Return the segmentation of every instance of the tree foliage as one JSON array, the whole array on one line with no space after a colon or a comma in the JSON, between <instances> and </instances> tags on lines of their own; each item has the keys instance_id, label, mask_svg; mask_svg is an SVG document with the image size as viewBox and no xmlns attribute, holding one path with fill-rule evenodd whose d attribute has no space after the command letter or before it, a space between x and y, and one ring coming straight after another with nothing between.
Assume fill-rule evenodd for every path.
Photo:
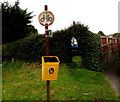
<instances>
[{"instance_id":1,"label":"tree foliage","mask_svg":"<svg viewBox=\"0 0 120 102\"><path fill-rule=\"evenodd\" d=\"M32 34L38 34L37 28L36 30L35 27L33 25L29 25L28 24L27 29L29 33L29 35Z\"/></svg>"},{"instance_id":2,"label":"tree foliage","mask_svg":"<svg viewBox=\"0 0 120 102\"><path fill-rule=\"evenodd\" d=\"M15 2L15 4L13 5L11 5L7 2L3 2L2 4L1 2L2 14L2 38L3 44L6 43L13 42L23 38L29 35L30 34L31 34L29 29L28 31L29 25L31 22L31 18L33 18L33 16L31 16L32 12L28 13L26 8L25 10L24 10L19 7L19 2Z\"/></svg>"},{"instance_id":3,"label":"tree foliage","mask_svg":"<svg viewBox=\"0 0 120 102\"><path fill-rule=\"evenodd\" d=\"M112 37L120 37L120 33L116 33L112 35L114 36Z\"/></svg>"},{"instance_id":4,"label":"tree foliage","mask_svg":"<svg viewBox=\"0 0 120 102\"><path fill-rule=\"evenodd\" d=\"M105 35L101 30L100 32L99 30L98 35L102 36L106 36Z\"/></svg>"}]
</instances>

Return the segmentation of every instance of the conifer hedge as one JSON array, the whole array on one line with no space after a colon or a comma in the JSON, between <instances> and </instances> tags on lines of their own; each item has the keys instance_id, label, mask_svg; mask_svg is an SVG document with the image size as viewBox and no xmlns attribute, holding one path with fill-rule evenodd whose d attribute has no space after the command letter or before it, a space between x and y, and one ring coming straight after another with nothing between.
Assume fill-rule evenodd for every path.
<instances>
[{"instance_id":1,"label":"conifer hedge","mask_svg":"<svg viewBox=\"0 0 120 102\"><path fill-rule=\"evenodd\" d=\"M80 24L79 22L75 24L68 28L69 32L73 33L72 34L72 36L74 36L77 40L80 52L81 52L80 56L81 56L83 61L83 65L88 69L98 71L102 71L103 69L102 63L102 59L100 58L102 58L101 43L100 36L96 34L95 34L90 31L89 30L88 26L83 25L85 24Z\"/></svg>"},{"instance_id":2,"label":"conifer hedge","mask_svg":"<svg viewBox=\"0 0 120 102\"><path fill-rule=\"evenodd\" d=\"M50 55L55 55L56 56L57 55L60 59L61 62L71 62L72 61L71 50L71 33L68 32L68 30L63 30L55 32L53 37L50 39Z\"/></svg>"},{"instance_id":3,"label":"conifer hedge","mask_svg":"<svg viewBox=\"0 0 120 102\"><path fill-rule=\"evenodd\" d=\"M3 56L3 61L6 60L12 60L10 59L18 60L22 60L31 62L32 61L37 62L35 61L40 61L41 55L44 55L45 53L45 49L44 51L45 47L45 41L42 35L37 35L33 34L35 35L30 35L30 36L25 38L21 40L15 41L17 42L10 43L3 45L3 52L2 50Z\"/></svg>"},{"instance_id":4,"label":"conifer hedge","mask_svg":"<svg viewBox=\"0 0 120 102\"><path fill-rule=\"evenodd\" d=\"M3 48L2 53L3 57L3 61L6 60L13 60L11 59L18 60L22 60L32 62L41 62L41 57L44 56L45 56L45 39L44 35L32 34L34 35L30 35L30 36L12 43L5 44L1 47ZM50 55L51 56L58 56L61 62L68 62L72 61L72 57L70 56L71 52L71 48L70 44L71 38L69 37L67 37L67 31L63 30L61 31L59 31L54 33L54 37L53 38L49 38Z\"/></svg>"},{"instance_id":5,"label":"conifer hedge","mask_svg":"<svg viewBox=\"0 0 120 102\"><path fill-rule=\"evenodd\" d=\"M75 23L67 29L54 32L54 34L52 38L49 38L50 54L52 56L58 56L60 60L60 62L72 62L71 43L71 38L74 37L75 37L78 43L79 49L80 52L78 56L81 56L83 61L83 65L88 69L97 71L101 71L103 70L101 57L102 57L101 47L100 36L91 32L88 27L83 25L78 22L79 23ZM41 56L45 56L45 39L44 35L35 35L35 34L21 40L11 43L3 45L3 61L7 59L11 60L13 58L16 60L21 60L33 62L37 62L41 61Z\"/></svg>"}]
</instances>

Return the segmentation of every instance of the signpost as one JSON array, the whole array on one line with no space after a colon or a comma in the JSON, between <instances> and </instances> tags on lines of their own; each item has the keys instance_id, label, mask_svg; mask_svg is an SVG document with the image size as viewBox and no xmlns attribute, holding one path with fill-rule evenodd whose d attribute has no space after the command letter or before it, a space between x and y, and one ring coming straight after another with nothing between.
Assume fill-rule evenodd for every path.
<instances>
[{"instance_id":1,"label":"signpost","mask_svg":"<svg viewBox=\"0 0 120 102\"><path fill-rule=\"evenodd\" d=\"M48 11L48 8L46 4L44 8L46 10L41 13L40 14L38 18L39 23L44 26L45 26L45 34L46 48L46 56L49 56L49 33L48 26L50 26L54 21L54 14L53 16L52 12ZM50 81L48 80L47 79L46 84L47 97L47 101L50 101Z\"/></svg>"},{"instance_id":2,"label":"signpost","mask_svg":"<svg viewBox=\"0 0 120 102\"><path fill-rule=\"evenodd\" d=\"M46 10L44 11L39 15L38 20L39 20L39 22L41 25L43 25L43 26L50 26L54 22L54 15L52 14L53 13L47 10L47 8L46 8ZM47 7L47 6L46 6Z\"/></svg>"}]
</instances>

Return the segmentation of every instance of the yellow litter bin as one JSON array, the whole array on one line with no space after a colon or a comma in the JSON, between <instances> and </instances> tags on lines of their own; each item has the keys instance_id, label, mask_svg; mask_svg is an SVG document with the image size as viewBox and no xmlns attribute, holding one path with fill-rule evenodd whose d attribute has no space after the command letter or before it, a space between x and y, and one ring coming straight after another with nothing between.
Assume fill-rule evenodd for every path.
<instances>
[{"instance_id":1,"label":"yellow litter bin","mask_svg":"<svg viewBox=\"0 0 120 102\"><path fill-rule=\"evenodd\" d=\"M59 62L60 62L57 56L42 56L42 80L57 80L58 72Z\"/></svg>"}]
</instances>

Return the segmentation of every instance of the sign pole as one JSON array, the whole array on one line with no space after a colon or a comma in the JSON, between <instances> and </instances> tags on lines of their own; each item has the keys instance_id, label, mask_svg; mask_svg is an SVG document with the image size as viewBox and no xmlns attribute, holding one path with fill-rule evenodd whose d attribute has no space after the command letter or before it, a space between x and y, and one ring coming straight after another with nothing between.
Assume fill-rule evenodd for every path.
<instances>
[{"instance_id":1,"label":"sign pole","mask_svg":"<svg viewBox=\"0 0 120 102\"><path fill-rule=\"evenodd\" d=\"M52 12L48 11L48 6L46 5L45 4L44 9L46 11L41 12L38 18L39 23L44 26L45 26L45 37L46 51L46 56L49 56L49 33L48 26L50 26L54 21L54 16ZM50 80L46 80L46 86L47 98L47 102L50 102Z\"/></svg>"},{"instance_id":2,"label":"sign pole","mask_svg":"<svg viewBox=\"0 0 120 102\"><path fill-rule=\"evenodd\" d=\"M48 30L48 26L45 26L45 34L46 48L46 56L49 56L49 43ZM47 101L50 102L50 81L48 80L46 81L46 85L47 97ZM48 9L47 5L45 5L45 11L49 10Z\"/></svg>"}]
</instances>

